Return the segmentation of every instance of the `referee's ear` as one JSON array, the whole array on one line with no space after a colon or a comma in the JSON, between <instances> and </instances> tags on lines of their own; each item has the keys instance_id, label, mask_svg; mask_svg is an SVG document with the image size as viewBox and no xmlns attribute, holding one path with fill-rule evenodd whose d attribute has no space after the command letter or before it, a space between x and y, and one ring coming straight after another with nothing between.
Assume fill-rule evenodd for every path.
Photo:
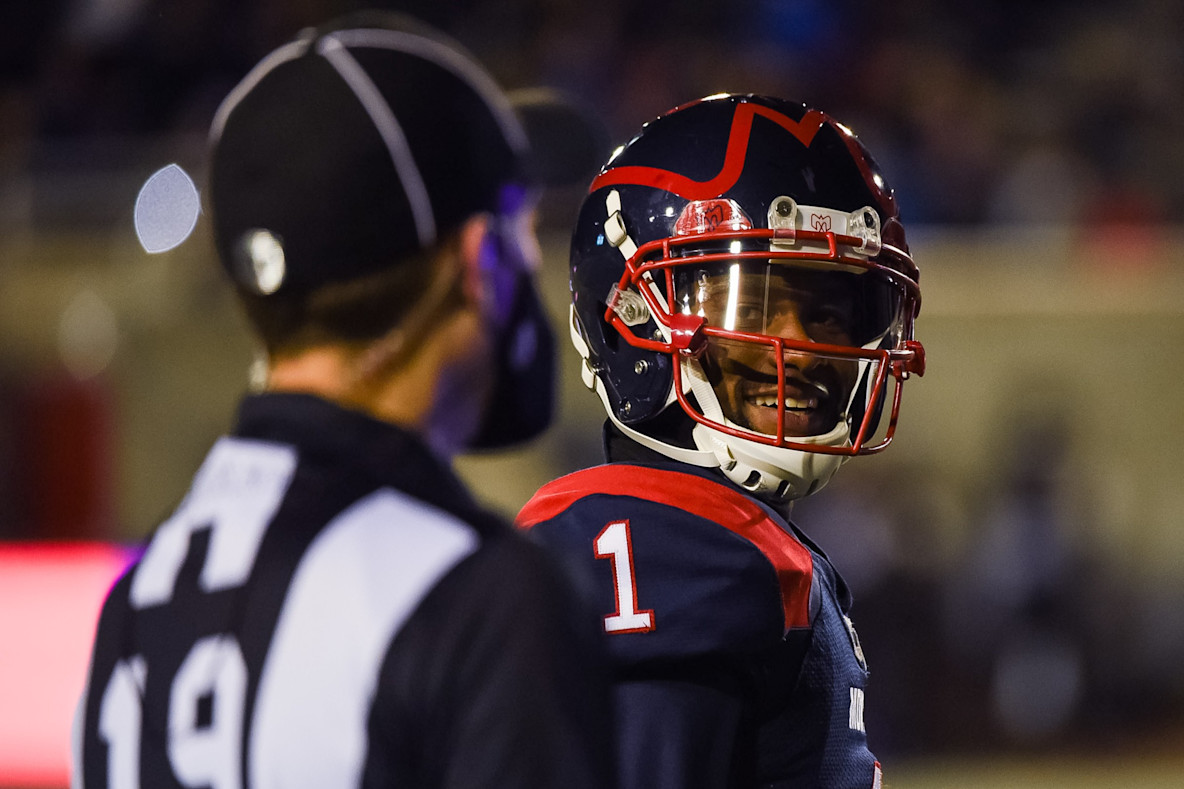
<instances>
[{"instance_id":1,"label":"referee's ear","mask_svg":"<svg viewBox=\"0 0 1184 789\"><path fill-rule=\"evenodd\" d=\"M485 280L483 269L493 261L486 261L486 257L495 246L488 243L488 237L492 229L492 216L486 212L472 215L464 224L459 233L461 265L460 274L463 278L463 290L466 302L471 306L484 312L491 306L484 303L490 296Z\"/></svg>"}]
</instances>

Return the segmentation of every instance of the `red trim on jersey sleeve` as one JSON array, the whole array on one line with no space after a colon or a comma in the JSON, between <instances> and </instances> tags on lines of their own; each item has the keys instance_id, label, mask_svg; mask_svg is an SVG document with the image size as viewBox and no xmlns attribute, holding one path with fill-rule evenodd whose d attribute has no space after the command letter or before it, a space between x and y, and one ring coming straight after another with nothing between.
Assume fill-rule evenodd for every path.
<instances>
[{"instance_id":1,"label":"red trim on jersey sleeve","mask_svg":"<svg viewBox=\"0 0 1184 789\"><path fill-rule=\"evenodd\" d=\"M809 550L781 527L757 504L742 494L722 484L681 472L618 464L590 468L560 478L542 487L520 512L516 520L518 527L525 530L562 513L578 500L595 493L633 497L675 508L717 523L754 544L773 565L780 586L786 629L809 626L809 602L813 565Z\"/></svg>"}]
</instances>

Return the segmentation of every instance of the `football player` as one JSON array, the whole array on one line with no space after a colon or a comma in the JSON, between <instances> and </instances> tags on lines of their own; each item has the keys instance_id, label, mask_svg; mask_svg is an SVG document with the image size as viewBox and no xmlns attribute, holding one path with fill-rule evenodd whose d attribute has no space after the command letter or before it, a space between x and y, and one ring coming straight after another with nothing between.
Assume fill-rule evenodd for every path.
<instances>
[{"instance_id":1,"label":"football player","mask_svg":"<svg viewBox=\"0 0 1184 789\"><path fill-rule=\"evenodd\" d=\"M863 723L869 673L850 617L850 591L825 555L789 518L790 503L819 490L848 458L884 450L895 432L903 381L924 371L923 347L912 337L921 294L893 192L857 136L833 118L803 104L753 95L717 95L679 107L648 123L611 157L588 189L573 236L570 263L572 341L582 357L582 378L604 405L607 464L570 474L543 487L519 514L519 525L560 556L601 613L614 668L620 784L631 789L754 787L873 789L882 778Z\"/></svg>"}]
</instances>

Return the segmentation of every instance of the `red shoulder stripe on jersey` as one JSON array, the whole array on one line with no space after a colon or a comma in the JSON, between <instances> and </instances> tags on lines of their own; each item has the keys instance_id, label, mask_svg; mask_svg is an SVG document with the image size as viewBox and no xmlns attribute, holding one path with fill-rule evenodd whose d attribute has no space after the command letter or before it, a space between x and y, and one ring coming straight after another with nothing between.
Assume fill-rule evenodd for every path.
<instances>
[{"instance_id":1,"label":"red shoulder stripe on jersey","mask_svg":"<svg viewBox=\"0 0 1184 789\"><path fill-rule=\"evenodd\" d=\"M676 508L717 523L754 544L774 566L780 587L786 628L809 626L809 599L813 566L810 551L781 527L757 504L742 494L722 484L681 472L619 464L612 464L585 469L558 479L542 487L520 512L516 520L518 527L525 530L562 513L578 500L595 493L633 497Z\"/></svg>"},{"instance_id":2,"label":"red shoulder stripe on jersey","mask_svg":"<svg viewBox=\"0 0 1184 789\"><path fill-rule=\"evenodd\" d=\"M589 189L590 193L604 186L630 184L649 186L676 194L689 200L698 200L717 197L734 186L743 170L753 119L758 114L777 123L794 135L805 147L809 147L815 135L825 123L825 115L817 110L809 110L799 122L766 107L750 103L740 103L736 108L721 170L716 176L706 182L698 182L668 170L643 166L623 166L610 169L594 179Z\"/></svg>"}]
</instances>

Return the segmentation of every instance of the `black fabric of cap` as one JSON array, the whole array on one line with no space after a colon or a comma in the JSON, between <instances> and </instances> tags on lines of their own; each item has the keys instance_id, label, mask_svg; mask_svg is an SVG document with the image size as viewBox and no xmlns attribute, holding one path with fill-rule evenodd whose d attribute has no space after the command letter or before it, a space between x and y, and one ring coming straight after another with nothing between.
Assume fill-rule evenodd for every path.
<instances>
[{"instance_id":1,"label":"black fabric of cap","mask_svg":"<svg viewBox=\"0 0 1184 789\"><path fill-rule=\"evenodd\" d=\"M591 108L569 96L548 88L529 88L510 92L508 96L515 113L524 125L529 142L530 154L523 163L523 173L529 181L546 186L561 187L577 184L585 187L607 158L612 144L604 125L597 120Z\"/></svg>"},{"instance_id":2,"label":"black fabric of cap","mask_svg":"<svg viewBox=\"0 0 1184 789\"><path fill-rule=\"evenodd\" d=\"M213 127L208 199L219 256L232 277L244 287L260 290L247 241L263 231L282 250L283 274L275 292L295 292L371 273L391 265L414 250L431 246L474 213L496 209L499 187L508 182L561 183L590 175L589 164L601 153L580 150L580 139L593 146L599 139L586 115L554 94L527 93L521 115L481 67L455 43L418 23L394 17L356 27L338 24L308 34L266 57L225 100Z\"/></svg>"}]
</instances>

